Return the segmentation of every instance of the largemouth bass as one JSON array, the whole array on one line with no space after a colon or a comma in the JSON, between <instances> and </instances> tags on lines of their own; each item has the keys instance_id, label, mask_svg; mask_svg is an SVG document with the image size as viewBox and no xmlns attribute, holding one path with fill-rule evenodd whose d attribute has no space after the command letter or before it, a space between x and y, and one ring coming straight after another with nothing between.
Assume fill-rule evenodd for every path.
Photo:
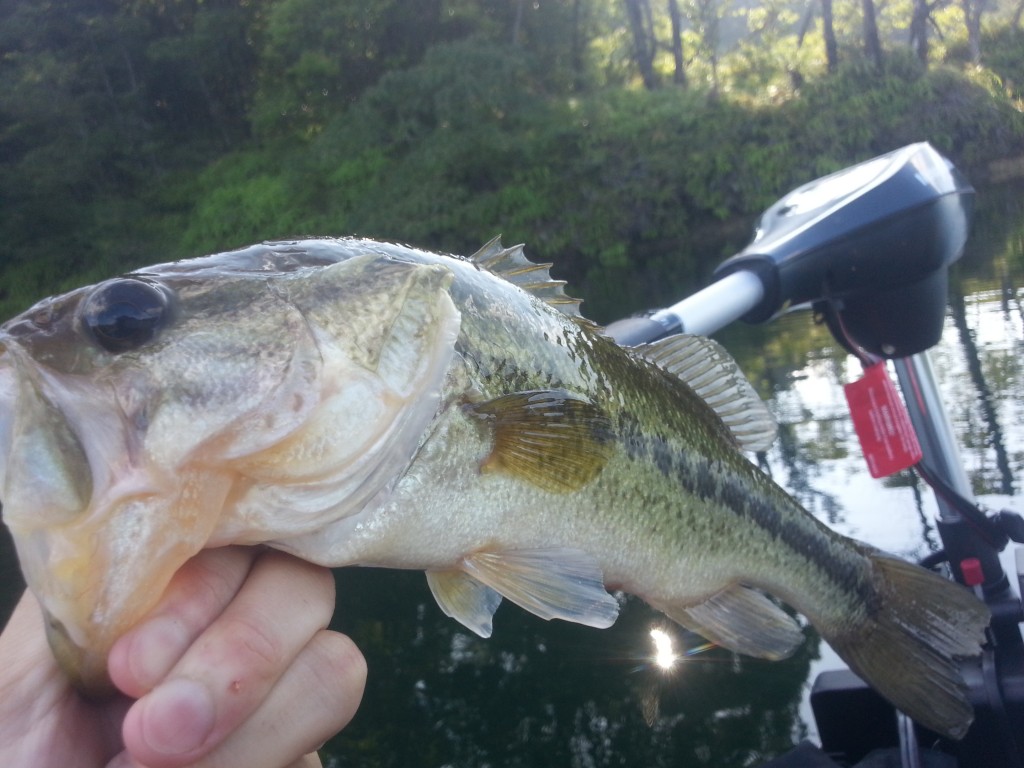
<instances>
[{"instance_id":1,"label":"largemouth bass","mask_svg":"<svg viewBox=\"0 0 1024 768\"><path fill-rule=\"evenodd\" d=\"M538 615L606 628L619 609L610 587L636 594L678 623L733 651L774 659L788 656L803 639L799 625L767 593L801 612L854 670L908 715L937 732L960 738L973 718L957 659L979 654L989 612L969 591L938 576L834 533L803 509L740 452L767 446L775 432L770 415L728 355L711 340L682 336L631 349L620 348L584 319L545 269L494 240L468 260L373 241L321 239L261 244L234 252L152 267L42 302L0 327L0 497L28 585L44 607L54 654L77 685L93 693L107 686L105 658L113 642L151 609L179 566L204 547L262 543L326 566L364 565L424 570L440 609L484 637L502 597Z\"/></svg>"}]
</instances>

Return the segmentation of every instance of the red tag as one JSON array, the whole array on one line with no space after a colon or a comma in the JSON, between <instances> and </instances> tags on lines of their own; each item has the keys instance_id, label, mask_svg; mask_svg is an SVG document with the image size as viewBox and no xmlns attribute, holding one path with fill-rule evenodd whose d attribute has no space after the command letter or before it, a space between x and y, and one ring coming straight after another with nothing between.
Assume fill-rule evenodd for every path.
<instances>
[{"instance_id":1,"label":"red tag","mask_svg":"<svg viewBox=\"0 0 1024 768\"><path fill-rule=\"evenodd\" d=\"M914 465L921 459L922 453L905 407L886 371L885 362L880 362L866 369L863 378L844 387L855 430L860 442L871 475L875 478L886 477Z\"/></svg>"}]
</instances>

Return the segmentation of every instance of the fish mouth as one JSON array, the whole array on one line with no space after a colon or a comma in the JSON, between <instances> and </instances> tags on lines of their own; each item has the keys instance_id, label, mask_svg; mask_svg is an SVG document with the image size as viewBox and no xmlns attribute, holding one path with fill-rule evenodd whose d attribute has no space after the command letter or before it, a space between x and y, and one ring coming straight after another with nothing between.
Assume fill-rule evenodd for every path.
<instances>
[{"instance_id":1,"label":"fish mouth","mask_svg":"<svg viewBox=\"0 0 1024 768\"><path fill-rule=\"evenodd\" d=\"M106 654L81 647L73 641L65 625L44 609L44 622L47 639L52 652L58 664L74 688L90 699L104 699L113 695L116 691L108 672Z\"/></svg>"},{"instance_id":2,"label":"fish mouth","mask_svg":"<svg viewBox=\"0 0 1024 768\"><path fill-rule=\"evenodd\" d=\"M171 579L181 566L202 548L213 522L196 525L196 536L177 539L174 531L180 520L173 515L178 499L155 496L129 499L111 505L110 515L59 531L12 531L26 581L42 607L47 639L55 659L75 689L90 698L101 699L116 692L106 667L109 653L116 640L142 621L159 601Z\"/></svg>"}]
</instances>

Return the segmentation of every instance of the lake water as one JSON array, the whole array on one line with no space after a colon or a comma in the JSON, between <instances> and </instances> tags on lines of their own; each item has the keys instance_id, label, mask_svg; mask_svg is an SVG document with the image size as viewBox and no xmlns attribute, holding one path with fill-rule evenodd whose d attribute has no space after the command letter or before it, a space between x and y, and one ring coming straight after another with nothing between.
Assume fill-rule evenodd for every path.
<instances>
[{"instance_id":1,"label":"lake water","mask_svg":"<svg viewBox=\"0 0 1024 768\"><path fill-rule=\"evenodd\" d=\"M477 639L438 611L420 574L352 570L338 573L339 607L336 625L353 635L368 657L370 672L366 698L353 724L326 747L344 766L654 766L738 768L757 765L815 733L807 698L816 673L842 664L809 630L806 645L791 659L773 663L740 657L718 649L690 654L668 674L653 664L652 627L672 633L678 648L699 648L702 640L670 626L638 600L628 599L617 625L604 631L539 620L508 604L497 612L492 639ZM870 478L851 425L842 386L859 377L860 367L808 313L793 313L765 327L732 327L718 336L756 383L780 423L780 438L766 456L767 470L812 512L843 533L916 561L938 547L934 501L928 489L904 475L881 481ZM1024 511L1022 499L1015 499L1024 466L1024 382L1021 353L1024 342L1024 197L1020 188L1005 187L980 195L972 239L951 275L951 299L942 341L930 354L961 446L963 462L981 504Z\"/></svg>"},{"instance_id":2,"label":"lake water","mask_svg":"<svg viewBox=\"0 0 1024 768\"><path fill-rule=\"evenodd\" d=\"M420 573L349 569L337 572L339 598L335 626L352 635L368 658L370 673L365 699L352 725L324 748L329 763L347 766L569 766L577 768L612 766L755 766L814 733L806 701L811 679L818 671L840 665L809 629L807 642L790 660L772 663L739 657L718 649L702 650L702 640L671 626L636 599L624 598L621 617L613 628L601 631L563 623L541 621L507 603L496 613L494 637L482 641L439 612ZM780 438L765 458L765 468L812 512L838 530L913 560L937 548L934 501L925 488L904 475L878 482L869 477L848 418L842 385L858 377L859 367L807 313L794 313L764 328L733 327L719 336L761 390L780 423ZM980 501L991 508L1024 508L1017 497L1024 463L1024 381L1021 358L1024 324L1024 188L1004 187L981 194L972 239L952 275L950 305L943 340L931 355L961 445L964 465ZM0 543L0 620L22 588L6 535ZM654 663L653 627L668 633L685 657L668 673Z\"/></svg>"}]
</instances>

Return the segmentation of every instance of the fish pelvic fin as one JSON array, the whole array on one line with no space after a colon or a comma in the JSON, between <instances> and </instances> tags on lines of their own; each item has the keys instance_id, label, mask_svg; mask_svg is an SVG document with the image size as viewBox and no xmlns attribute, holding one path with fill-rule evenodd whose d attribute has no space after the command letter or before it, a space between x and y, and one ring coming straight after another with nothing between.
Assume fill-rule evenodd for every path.
<instances>
[{"instance_id":1,"label":"fish pelvic fin","mask_svg":"<svg viewBox=\"0 0 1024 768\"><path fill-rule=\"evenodd\" d=\"M610 627L618 617L618 602L604 589L602 569L593 557L582 551L569 548L543 548L496 552L480 551L467 554L455 569L427 572L428 583L442 610L481 636L488 637L491 632L491 618L503 596L520 607L546 620L557 618L598 628Z\"/></svg>"},{"instance_id":2,"label":"fish pelvic fin","mask_svg":"<svg viewBox=\"0 0 1024 768\"><path fill-rule=\"evenodd\" d=\"M565 281L551 279L549 270L552 265L548 263L534 263L525 256L523 244L506 248L502 245L500 234L483 246L468 259L477 266L483 268L515 285L556 309L571 317L580 317L579 307L582 301L568 296L564 293Z\"/></svg>"},{"instance_id":3,"label":"fish pelvic fin","mask_svg":"<svg viewBox=\"0 0 1024 768\"><path fill-rule=\"evenodd\" d=\"M708 640L729 650L751 656L773 660L788 658L804 640L804 635L794 619L766 596L757 590L738 584L723 590L702 603L686 607L654 605L671 619Z\"/></svg>"},{"instance_id":4,"label":"fish pelvic fin","mask_svg":"<svg viewBox=\"0 0 1024 768\"><path fill-rule=\"evenodd\" d=\"M464 405L467 413L493 426L493 448L481 466L481 471L505 471L552 493L564 493L578 490L598 476L613 452L611 421L601 408L586 399L563 390L536 390L509 394L484 402Z\"/></svg>"},{"instance_id":5,"label":"fish pelvic fin","mask_svg":"<svg viewBox=\"0 0 1024 768\"><path fill-rule=\"evenodd\" d=\"M959 740L965 735L973 719L973 710L958 661L981 654L990 615L988 607L962 586L920 567L891 556L870 552L869 556L875 568L880 605L855 627L832 637L820 626L823 636L854 672L913 720L939 734Z\"/></svg>"},{"instance_id":6,"label":"fish pelvic fin","mask_svg":"<svg viewBox=\"0 0 1024 768\"><path fill-rule=\"evenodd\" d=\"M441 610L448 616L455 619L481 637L486 638L492 636L492 616L501 603L502 597L494 590L461 570L451 569L440 571L426 571L426 577L431 591Z\"/></svg>"},{"instance_id":7,"label":"fish pelvic fin","mask_svg":"<svg viewBox=\"0 0 1024 768\"><path fill-rule=\"evenodd\" d=\"M680 334L653 342L632 347L630 351L683 381L714 411L729 430L736 444L745 451L765 451L775 439L777 431L775 419L729 353L715 341L701 336Z\"/></svg>"}]
</instances>

